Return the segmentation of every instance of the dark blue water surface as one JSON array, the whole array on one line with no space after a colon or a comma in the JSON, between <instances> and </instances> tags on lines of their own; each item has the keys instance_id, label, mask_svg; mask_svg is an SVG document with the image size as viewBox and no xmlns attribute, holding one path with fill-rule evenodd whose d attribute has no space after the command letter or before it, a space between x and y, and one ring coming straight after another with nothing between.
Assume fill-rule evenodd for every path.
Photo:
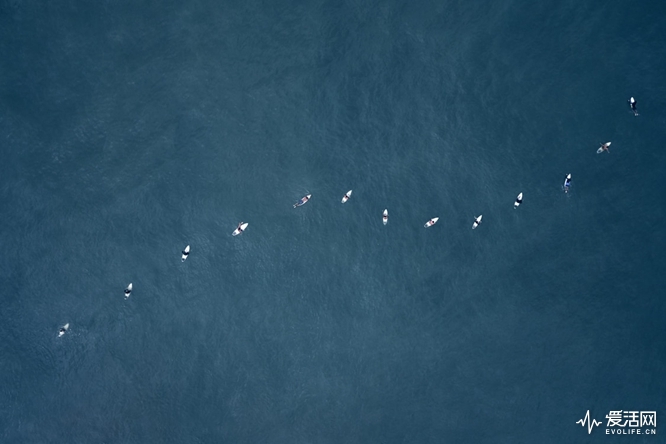
<instances>
[{"instance_id":1,"label":"dark blue water surface","mask_svg":"<svg viewBox=\"0 0 666 444\"><path fill-rule=\"evenodd\" d=\"M657 427L666 416L665 172L666 104L666 2L660 1L336 1L6 1L0 1L0 246L1 320L0 363L0 440L4 443L487 443L664 442L662 426L656 436L606 436L605 416L611 410L657 410ZM604 423L590 434L576 422L587 412ZM230 236L240 220L250 224L243 236ZM574 176L570 194L560 187L567 172ZM636 96L640 116L634 117L626 102ZM613 141L609 153L595 154L600 142ZM291 205L307 193L312 200L296 210ZM190 243L190 259L181 264L180 251ZM70 322L68 334L57 339L58 327ZM131 281L135 290L126 301L122 290ZM513 201L523 191L524 204L514 212ZM384 207L391 213L387 227L380 222ZM472 220L481 213L484 222L473 232ZM349 188L355 192L347 204L339 202ZM422 228L431 217L440 217L437 226Z\"/></svg>"}]
</instances>

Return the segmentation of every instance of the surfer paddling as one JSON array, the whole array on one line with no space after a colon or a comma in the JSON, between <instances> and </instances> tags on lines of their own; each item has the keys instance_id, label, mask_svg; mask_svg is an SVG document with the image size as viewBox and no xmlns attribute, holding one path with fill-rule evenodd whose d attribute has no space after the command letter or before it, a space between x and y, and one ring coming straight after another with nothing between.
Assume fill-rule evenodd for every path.
<instances>
[{"instance_id":1,"label":"surfer paddling","mask_svg":"<svg viewBox=\"0 0 666 444\"><path fill-rule=\"evenodd\" d=\"M309 194L300 199L298 202L293 205L293 208L295 208L303 205L308 202L311 196L310 194Z\"/></svg>"},{"instance_id":2,"label":"surfer paddling","mask_svg":"<svg viewBox=\"0 0 666 444\"><path fill-rule=\"evenodd\" d=\"M522 203L523 199L523 193L521 192L517 197L514 203L514 209L516 209Z\"/></svg>"},{"instance_id":3,"label":"surfer paddling","mask_svg":"<svg viewBox=\"0 0 666 444\"><path fill-rule=\"evenodd\" d=\"M233 231L232 235L235 236L236 236L243 233L249 224L244 222L240 222L235 230Z\"/></svg>"},{"instance_id":4,"label":"surfer paddling","mask_svg":"<svg viewBox=\"0 0 666 444\"><path fill-rule=\"evenodd\" d=\"M568 174L565 178L564 184L563 185L563 189L565 193L568 193L569 190L571 185L571 181L572 177L571 174Z\"/></svg>"}]
</instances>

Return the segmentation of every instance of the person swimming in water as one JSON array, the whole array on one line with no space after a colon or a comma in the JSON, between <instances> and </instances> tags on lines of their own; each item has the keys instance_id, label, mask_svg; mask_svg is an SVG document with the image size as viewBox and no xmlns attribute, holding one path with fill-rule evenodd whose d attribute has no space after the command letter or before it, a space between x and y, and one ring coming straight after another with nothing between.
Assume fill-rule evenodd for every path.
<instances>
[{"instance_id":1,"label":"person swimming in water","mask_svg":"<svg viewBox=\"0 0 666 444\"><path fill-rule=\"evenodd\" d=\"M609 142L605 143L600 145L600 151L604 151L609 152L609 146L612 144Z\"/></svg>"},{"instance_id":2,"label":"person swimming in water","mask_svg":"<svg viewBox=\"0 0 666 444\"><path fill-rule=\"evenodd\" d=\"M633 96L629 100L629 102L631 109L634 113L635 116L638 116L638 114L636 106L637 103Z\"/></svg>"}]
</instances>

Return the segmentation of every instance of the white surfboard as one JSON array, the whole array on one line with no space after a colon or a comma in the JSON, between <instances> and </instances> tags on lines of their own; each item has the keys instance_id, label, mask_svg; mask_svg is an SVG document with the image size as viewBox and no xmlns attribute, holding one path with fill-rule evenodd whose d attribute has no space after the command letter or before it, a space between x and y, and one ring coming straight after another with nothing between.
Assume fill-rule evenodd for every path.
<instances>
[{"instance_id":1,"label":"white surfboard","mask_svg":"<svg viewBox=\"0 0 666 444\"><path fill-rule=\"evenodd\" d=\"M430 227L436 224L439 219L439 217L436 217L431 219L424 224L424 227Z\"/></svg>"},{"instance_id":2,"label":"white surfboard","mask_svg":"<svg viewBox=\"0 0 666 444\"><path fill-rule=\"evenodd\" d=\"M183 251L182 252L181 261L184 262L188 257L190 250L190 245L187 245Z\"/></svg>"},{"instance_id":3,"label":"white surfboard","mask_svg":"<svg viewBox=\"0 0 666 444\"><path fill-rule=\"evenodd\" d=\"M247 223L241 222L231 235L236 236L242 233L246 229L249 224Z\"/></svg>"},{"instance_id":4,"label":"white surfboard","mask_svg":"<svg viewBox=\"0 0 666 444\"><path fill-rule=\"evenodd\" d=\"M343 204L347 202L351 196L352 194L352 190L349 190L343 197L341 201Z\"/></svg>"},{"instance_id":5,"label":"white surfboard","mask_svg":"<svg viewBox=\"0 0 666 444\"><path fill-rule=\"evenodd\" d=\"M383 219L383 225L387 225L388 221L388 211L386 208L383 212L382 221Z\"/></svg>"},{"instance_id":6,"label":"white surfboard","mask_svg":"<svg viewBox=\"0 0 666 444\"><path fill-rule=\"evenodd\" d=\"M69 328L69 322L62 327L60 328L58 336L59 337L63 336Z\"/></svg>"},{"instance_id":7,"label":"white surfboard","mask_svg":"<svg viewBox=\"0 0 666 444\"><path fill-rule=\"evenodd\" d=\"M132 291L133 285L131 282L126 288L124 292L125 294L125 298L128 298L130 295Z\"/></svg>"},{"instance_id":8,"label":"white surfboard","mask_svg":"<svg viewBox=\"0 0 666 444\"><path fill-rule=\"evenodd\" d=\"M523 197L523 193L521 192L517 197L514 203L514 209L516 209L522 202Z\"/></svg>"},{"instance_id":9,"label":"white surfboard","mask_svg":"<svg viewBox=\"0 0 666 444\"><path fill-rule=\"evenodd\" d=\"M472 226L472 229L474 229L478 227L482 220L482 215L479 215L475 220Z\"/></svg>"},{"instance_id":10,"label":"white surfboard","mask_svg":"<svg viewBox=\"0 0 666 444\"><path fill-rule=\"evenodd\" d=\"M598 148L597 153L598 154L603 153L605 149L604 148L611 146L611 142L607 142L606 144L602 144L602 146Z\"/></svg>"}]
</instances>

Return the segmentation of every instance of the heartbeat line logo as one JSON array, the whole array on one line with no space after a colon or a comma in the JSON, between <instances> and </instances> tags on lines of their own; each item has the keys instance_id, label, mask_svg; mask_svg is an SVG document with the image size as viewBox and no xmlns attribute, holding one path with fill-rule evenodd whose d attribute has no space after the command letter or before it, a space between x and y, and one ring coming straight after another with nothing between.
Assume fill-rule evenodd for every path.
<instances>
[{"instance_id":1,"label":"heartbeat line logo","mask_svg":"<svg viewBox=\"0 0 666 444\"><path fill-rule=\"evenodd\" d=\"M587 424L588 434L591 434L592 431L595 426L598 426L602 424L602 422L594 420L595 419L590 420L590 411L588 410L584 418L577 421L576 422L577 424L581 424L582 427L585 427Z\"/></svg>"}]
</instances>

